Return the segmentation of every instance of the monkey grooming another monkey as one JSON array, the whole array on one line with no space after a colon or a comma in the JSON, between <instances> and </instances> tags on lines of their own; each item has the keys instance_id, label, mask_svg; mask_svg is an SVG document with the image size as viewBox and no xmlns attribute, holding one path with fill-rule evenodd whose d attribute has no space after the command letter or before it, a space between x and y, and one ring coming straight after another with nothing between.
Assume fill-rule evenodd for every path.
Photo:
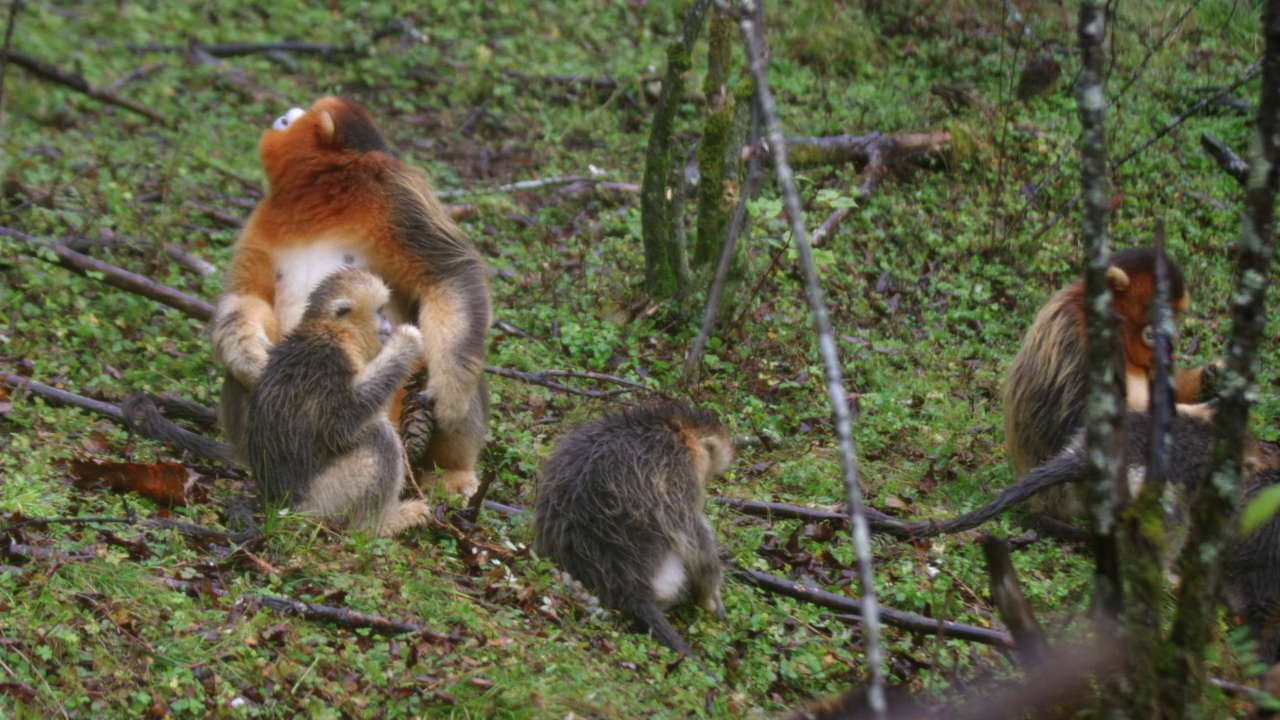
<instances>
[{"instance_id":1,"label":"monkey grooming another monkey","mask_svg":"<svg viewBox=\"0 0 1280 720\"><path fill-rule=\"evenodd\" d=\"M714 534L704 514L705 483L726 470L733 459L732 440L712 412L676 404L632 408L591 421L561 438L544 468L536 490L535 551L551 558L598 597L603 605L620 611L653 632L657 639L675 652L691 654L686 644L663 613L687 597L723 619L724 611L718 590L723 577Z\"/></svg>"},{"instance_id":2,"label":"monkey grooming another monkey","mask_svg":"<svg viewBox=\"0 0 1280 720\"><path fill-rule=\"evenodd\" d=\"M484 446L489 398L483 375L486 332L492 320L487 265L467 235L444 212L424 172L397 160L368 112L356 102L326 96L307 109L293 108L262 134L258 151L269 183L268 193L255 209L236 244L212 325L214 353L227 370L218 415L228 440L242 456L247 446L248 399L272 349L301 319L312 288L332 271L349 266L370 270L391 288L391 321L415 323L425 340L417 361L428 370L425 398L431 412L432 430L420 470L440 469L445 489L469 496L476 488L475 462ZM391 411L393 422L399 416L398 398Z\"/></svg>"},{"instance_id":3,"label":"monkey grooming another monkey","mask_svg":"<svg viewBox=\"0 0 1280 720\"><path fill-rule=\"evenodd\" d=\"M389 404L422 354L422 337L416 327L401 325L392 330L382 310L391 297L385 283L366 271L350 268L330 275L311 293L299 323L271 353L249 398L245 431L247 459L265 502L284 502L299 511L312 513L388 537L425 520L430 510L423 502L398 500L404 481L404 450L386 412Z\"/></svg>"},{"instance_id":4,"label":"monkey grooming another monkey","mask_svg":"<svg viewBox=\"0 0 1280 720\"><path fill-rule=\"evenodd\" d=\"M1021 477L1062 450L1083 424L1084 406L1087 395L1085 305L1084 280L1077 280L1055 294L1037 315L1009 369L1003 392L1006 451L1017 476ZM1146 411L1148 406L1148 383L1153 364L1154 334L1149 322L1149 307L1154 293L1156 251L1147 247L1117 251L1110 256L1107 279L1112 295L1112 308L1118 320L1118 334L1125 358L1127 401L1130 410ZM1044 493L1032 505L1036 511L1066 522L1083 514L1083 503L1075 489L1061 488ZM1198 403L1201 399L1204 367L1180 372L1175 377L1175 398L1178 403ZM1181 268L1167 259L1170 288L1170 303L1176 314L1190 305Z\"/></svg>"}]
</instances>

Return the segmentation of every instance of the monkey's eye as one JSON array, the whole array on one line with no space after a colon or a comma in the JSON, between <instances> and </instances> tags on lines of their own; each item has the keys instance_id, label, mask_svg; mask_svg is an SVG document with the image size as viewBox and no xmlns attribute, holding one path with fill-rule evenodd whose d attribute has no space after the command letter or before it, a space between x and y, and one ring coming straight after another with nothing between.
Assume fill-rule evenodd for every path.
<instances>
[{"instance_id":1,"label":"monkey's eye","mask_svg":"<svg viewBox=\"0 0 1280 720\"><path fill-rule=\"evenodd\" d=\"M1155 333L1154 326L1149 324L1143 327L1141 338L1143 343L1148 347L1154 347Z\"/></svg>"},{"instance_id":2,"label":"monkey's eye","mask_svg":"<svg viewBox=\"0 0 1280 720\"><path fill-rule=\"evenodd\" d=\"M290 109L286 114L276 119L271 127L276 130L284 130L300 117L305 114L305 110L296 107Z\"/></svg>"},{"instance_id":3,"label":"monkey's eye","mask_svg":"<svg viewBox=\"0 0 1280 720\"><path fill-rule=\"evenodd\" d=\"M336 309L334 315L335 317L340 318L347 316L351 311L351 307L347 306L343 306Z\"/></svg>"}]
</instances>

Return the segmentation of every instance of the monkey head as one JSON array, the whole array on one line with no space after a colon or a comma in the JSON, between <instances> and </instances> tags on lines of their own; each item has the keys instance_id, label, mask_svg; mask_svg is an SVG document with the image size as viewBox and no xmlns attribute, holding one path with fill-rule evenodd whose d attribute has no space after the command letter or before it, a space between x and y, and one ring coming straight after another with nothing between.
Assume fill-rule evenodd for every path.
<instances>
[{"instance_id":1,"label":"monkey head","mask_svg":"<svg viewBox=\"0 0 1280 720\"><path fill-rule=\"evenodd\" d=\"M273 191L286 184L289 178L308 178L325 168L340 167L358 160L360 155L373 152L389 153L389 147L372 117L364 107L352 101L334 97L325 97L316 101L308 111L295 107L274 121L272 127L264 131L259 141L259 155Z\"/></svg>"},{"instance_id":2,"label":"monkey head","mask_svg":"<svg viewBox=\"0 0 1280 720\"><path fill-rule=\"evenodd\" d=\"M1112 306L1117 318L1119 335L1128 364L1144 371L1150 371L1153 365L1154 328L1150 325L1149 309L1155 293L1155 278L1156 250L1149 248L1134 248L1114 253L1110 258L1107 274L1107 281L1112 294ZM1190 306L1182 269L1166 256L1165 260L1169 282L1170 305L1175 315L1184 311Z\"/></svg>"},{"instance_id":3,"label":"monkey head","mask_svg":"<svg viewBox=\"0 0 1280 720\"><path fill-rule=\"evenodd\" d=\"M326 277L312 292L299 327L310 333L310 328L323 328L352 343L366 362L377 356L391 330L384 308L390 300L390 290L376 275L358 268L345 268Z\"/></svg>"}]
</instances>

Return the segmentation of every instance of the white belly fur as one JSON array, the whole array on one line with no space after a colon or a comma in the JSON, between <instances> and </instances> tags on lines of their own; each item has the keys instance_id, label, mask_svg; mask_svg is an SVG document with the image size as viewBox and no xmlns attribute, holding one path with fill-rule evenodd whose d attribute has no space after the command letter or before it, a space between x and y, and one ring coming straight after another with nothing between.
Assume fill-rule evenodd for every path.
<instances>
[{"instance_id":1,"label":"white belly fur","mask_svg":"<svg viewBox=\"0 0 1280 720\"><path fill-rule=\"evenodd\" d=\"M324 278L338 270L350 266L367 268L366 258L346 241L340 240L314 242L297 249L280 252L275 257L277 277L275 287L275 301L274 308L281 334L287 334L299 323L305 310L308 297Z\"/></svg>"},{"instance_id":2,"label":"white belly fur","mask_svg":"<svg viewBox=\"0 0 1280 720\"><path fill-rule=\"evenodd\" d=\"M661 607L667 607L676 603L679 599L686 585L687 577L681 559L673 552L667 555L651 580L653 596L656 603Z\"/></svg>"}]
</instances>

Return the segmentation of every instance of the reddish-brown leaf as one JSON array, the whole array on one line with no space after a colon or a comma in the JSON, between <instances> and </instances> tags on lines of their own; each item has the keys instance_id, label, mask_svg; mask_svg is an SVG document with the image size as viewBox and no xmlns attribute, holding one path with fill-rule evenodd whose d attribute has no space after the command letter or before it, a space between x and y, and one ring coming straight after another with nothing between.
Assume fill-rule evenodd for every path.
<instances>
[{"instance_id":1,"label":"reddish-brown leaf","mask_svg":"<svg viewBox=\"0 0 1280 720\"><path fill-rule=\"evenodd\" d=\"M198 474L178 463L164 462L150 464L138 463L123 463L95 460L78 460L71 463L71 470L80 481L87 484L104 483L112 489L121 492L132 492L164 505L187 506L189 493L193 487Z\"/></svg>"}]
</instances>

